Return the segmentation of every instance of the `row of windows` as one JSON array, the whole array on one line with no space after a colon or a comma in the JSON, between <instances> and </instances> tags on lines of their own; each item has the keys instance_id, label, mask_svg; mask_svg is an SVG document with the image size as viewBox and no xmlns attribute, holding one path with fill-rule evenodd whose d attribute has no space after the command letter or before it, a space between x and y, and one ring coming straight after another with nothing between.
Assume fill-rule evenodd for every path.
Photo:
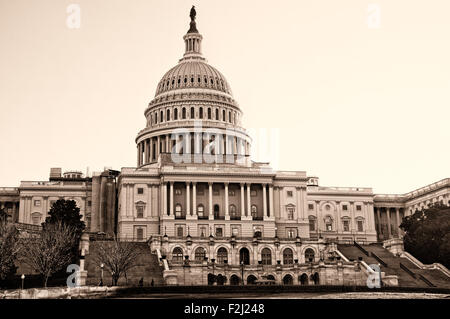
<instances>
[{"instance_id":1,"label":"row of windows","mask_svg":"<svg viewBox=\"0 0 450 319\"><path fill-rule=\"evenodd\" d=\"M325 230L328 231L333 231L334 229L333 224L334 226L334 222L332 218L328 216L325 220ZM316 231L316 218L311 216L310 215L309 222L309 227L310 231ZM350 218L346 218L342 220L343 231L350 231ZM364 220L362 219L358 219L356 220L357 224L357 231L359 232L363 232L364 230Z\"/></svg>"},{"instance_id":2,"label":"row of windows","mask_svg":"<svg viewBox=\"0 0 450 319\"><path fill-rule=\"evenodd\" d=\"M341 206L343 211L348 211L348 205L345 204ZM329 211L331 210L331 206L329 204L325 205L325 211ZM314 204L308 204L308 209L310 210L314 210ZM362 210L362 206L360 205L356 205L356 209L357 211L361 211Z\"/></svg>"},{"instance_id":3,"label":"row of windows","mask_svg":"<svg viewBox=\"0 0 450 319\"><path fill-rule=\"evenodd\" d=\"M203 87L205 86L215 88L224 91L228 90L227 89L222 79L210 77L209 78L205 76L203 78L203 84L200 76L195 77L193 76L190 77L184 76L184 78L178 76L178 79L172 78L172 80L169 79L161 81L159 87L159 91L161 91L179 88L186 87L199 86Z\"/></svg>"},{"instance_id":4,"label":"row of windows","mask_svg":"<svg viewBox=\"0 0 450 319\"><path fill-rule=\"evenodd\" d=\"M228 263L228 256L229 254L227 248L222 247L217 250L217 259L214 261L219 264L223 264ZM292 248L285 248L282 253L284 265L290 265L294 264L294 254ZM261 252L261 264L266 265L272 265L272 251L268 248L263 248ZM181 263L183 260L183 251L181 247L176 247L172 252L172 263ZM203 262L206 258L206 249L202 247L198 247L194 253L194 260L197 262ZM247 248L242 248L239 253L240 257L240 263L249 264L250 255ZM305 261L310 262L314 261L315 253L313 249L309 248L305 250Z\"/></svg>"},{"instance_id":5,"label":"row of windows","mask_svg":"<svg viewBox=\"0 0 450 319\"><path fill-rule=\"evenodd\" d=\"M33 204L35 207L40 207L41 205L41 200L35 200L34 199ZM57 201L55 200L51 200L49 201L50 207L54 205L53 204ZM90 200L88 202L87 200L87 205L90 207L92 203Z\"/></svg>"},{"instance_id":6,"label":"row of windows","mask_svg":"<svg viewBox=\"0 0 450 319\"><path fill-rule=\"evenodd\" d=\"M196 190L197 195L204 195L204 189L200 187L199 186ZM182 189L178 188L176 188L174 189L175 195L181 195L183 194ZM142 188L137 188L137 193L141 195L144 194L144 189ZM213 187L213 195L217 196L221 194L220 193L218 189L214 189ZM235 196L235 190L230 190L230 188L228 192L229 196ZM251 190L251 196L253 197L257 196L257 191L255 190Z\"/></svg>"},{"instance_id":7,"label":"row of windows","mask_svg":"<svg viewBox=\"0 0 450 319\"><path fill-rule=\"evenodd\" d=\"M204 119L228 122L233 124L237 124L239 116L238 112L227 111L223 108L221 113L218 108L214 108L214 111L210 106L206 110L206 114L204 114L204 108L199 106L198 111L198 115L197 119ZM182 120L187 119L188 113L187 115L188 110L184 107L182 107L180 115L178 108L174 108L172 116L171 118L171 109L166 109L165 112L163 110L152 112L150 119L150 123L157 124L165 121L166 122L172 120ZM196 119L195 112L195 108L191 106L189 119Z\"/></svg>"}]
</instances>

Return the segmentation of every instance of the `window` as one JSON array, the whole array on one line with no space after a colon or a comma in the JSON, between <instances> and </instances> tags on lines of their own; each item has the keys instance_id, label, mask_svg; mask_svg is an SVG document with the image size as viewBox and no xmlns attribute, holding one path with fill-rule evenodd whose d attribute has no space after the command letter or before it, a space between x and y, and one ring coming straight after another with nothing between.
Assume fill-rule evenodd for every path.
<instances>
[{"instance_id":1,"label":"window","mask_svg":"<svg viewBox=\"0 0 450 319\"><path fill-rule=\"evenodd\" d=\"M199 228L199 233L200 237L204 238L205 237L207 236L207 230L208 230L207 226L203 225L200 225Z\"/></svg>"},{"instance_id":2,"label":"window","mask_svg":"<svg viewBox=\"0 0 450 319\"><path fill-rule=\"evenodd\" d=\"M143 240L144 238L144 232L143 228L137 228L136 234L137 240Z\"/></svg>"},{"instance_id":3,"label":"window","mask_svg":"<svg viewBox=\"0 0 450 319\"><path fill-rule=\"evenodd\" d=\"M308 204L308 209L310 210L314 210L314 205L312 204Z\"/></svg>"},{"instance_id":4,"label":"window","mask_svg":"<svg viewBox=\"0 0 450 319\"><path fill-rule=\"evenodd\" d=\"M293 220L294 218L294 209L295 211L294 207L288 207L287 210L288 216L288 220Z\"/></svg>"},{"instance_id":5,"label":"window","mask_svg":"<svg viewBox=\"0 0 450 319\"><path fill-rule=\"evenodd\" d=\"M208 108L207 115L208 113L208 119L212 119L211 108Z\"/></svg>"},{"instance_id":6,"label":"window","mask_svg":"<svg viewBox=\"0 0 450 319\"><path fill-rule=\"evenodd\" d=\"M305 261L310 262L314 261L315 254L313 249L309 248L307 250L306 248L305 255Z\"/></svg>"},{"instance_id":7,"label":"window","mask_svg":"<svg viewBox=\"0 0 450 319\"><path fill-rule=\"evenodd\" d=\"M291 191L287 191L287 196L289 197L293 197L293 192Z\"/></svg>"},{"instance_id":8,"label":"window","mask_svg":"<svg viewBox=\"0 0 450 319\"><path fill-rule=\"evenodd\" d=\"M175 216L177 217L181 217L182 215L182 208L181 204L176 204L175 209Z\"/></svg>"},{"instance_id":9,"label":"window","mask_svg":"<svg viewBox=\"0 0 450 319\"><path fill-rule=\"evenodd\" d=\"M197 206L197 212L198 216L203 217L204 215L204 206L201 204Z\"/></svg>"},{"instance_id":10,"label":"window","mask_svg":"<svg viewBox=\"0 0 450 319\"><path fill-rule=\"evenodd\" d=\"M215 233L216 237L223 237L223 228L221 227L217 227Z\"/></svg>"},{"instance_id":11,"label":"window","mask_svg":"<svg viewBox=\"0 0 450 319\"><path fill-rule=\"evenodd\" d=\"M343 205L343 207L342 207L344 211L347 211L348 210L348 206L347 205Z\"/></svg>"},{"instance_id":12,"label":"window","mask_svg":"<svg viewBox=\"0 0 450 319\"><path fill-rule=\"evenodd\" d=\"M314 216L310 216L309 219L309 227L310 231L315 231L316 229L315 224L316 226L316 221Z\"/></svg>"},{"instance_id":13,"label":"window","mask_svg":"<svg viewBox=\"0 0 450 319\"><path fill-rule=\"evenodd\" d=\"M261 253L261 258L263 266L264 265L270 265L272 264L271 251L269 248L264 248Z\"/></svg>"},{"instance_id":14,"label":"window","mask_svg":"<svg viewBox=\"0 0 450 319\"><path fill-rule=\"evenodd\" d=\"M343 230L347 232L349 231L349 220L345 219L347 220L343 220Z\"/></svg>"},{"instance_id":15,"label":"window","mask_svg":"<svg viewBox=\"0 0 450 319\"><path fill-rule=\"evenodd\" d=\"M186 108L183 107L182 110L182 119L186 119Z\"/></svg>"},{"instance_id":16,"label":"window","mask_svg":"<svg viewBox=\"0 0 450 319\"><path fill-rule=\"evenodd\" d=\"M254 237L258 238L262 238L263 231L262 226L254 226L253 230L254 232Z\"/></svg>"},{"instance_id":17,"label":"window","mask_svg":"<svg viewBox=\"0 0 450 319\"><path fill-rule=\"evenodd\" d=\"M137 191L138 194L143 194L143 188L138 188Z\"/></svg>"},{"instance_id":18,"label":"window","mask_svg":"<svg viewBox=\"0 0 450 319\"><path fill-rule=\"evenodd\" d=\"M195 251L195 261L199 262L203 262L206 256L206 250L202 247L198 247Z\"/></svg>"},{"instance_id":19,"label":"window","mask_svg":"<svg viewBox=\"0 0 450 319\"><path fill-rule=\"evenodd\" d=\"M363 220L358 220L357 223L358 232L363 232L364 230L363 224Z\"/></svg>"},{"instance_id":20,"label":"window","mask_svg":"<svg viewBox=\"0 0 450 319\"><path fill-rule=\"evenodd\" d=\"M328 215L325 219L325 225L326 231L332 231L333 229L333 221L331 217L329 216Z\"/></svg>"},{"instance_id":21,"label":"window","mask_svg":"<svg viewBox=\"0 0 450 319\"><path fill-rule=\"evenodd\" d=\"M287 237L290 239L292 239L296 237L297 235L296 228L288 228L286 229L287 235Z\"/></svg>"},{"instance_id":22,"label":"window","mask_svg":"<svg viewBox=\"0 0 450 319\"><path fill-rule=\"evenodd\" d=\"M164 113L161 109L160 114L160 122L163 122L164 117Z\"/></svg>"},{"instance_id":23,"label":"window","mask_svg":"<svg viewBox=\"0 0 450 319\"><path fill-rule=\"evenodd\" d=\"M181 226L177 226L177 236L180 237L184 237L184 228Z\"/></svg>"},{"instance_id":24,"label":"window","mask_svg":"<svg viewBox=\"0 0 450 319\"><path fill-rule=\"evenodd\" d=\"M356 209L357 211L361 211L362 208L361 205L356 205Z\"/></svg>"},{"instance_id":25,"label":"window","mask_svg":"<svg viewBox=\"0 0 450 319\"><path fill-rule=\"evenodd\" d=\"M203 109L201 106L199 109L199 118L202 119L203 119Z\"/></svg>"},{"instance_id":26,"label":"window","mask_svg":"<svg viewBox=\"0 0 450 319\"><path fill-rule=\"evenodd\" d=\"M257 217L257 207L256 205L252 205L251 208L251 213L252 217Z\"/></svg>"},{"instance_id":27,"label":"window","mask_svg":"<svg viewBox=\"0 0 450 319\"><path fill-rule=\"evenodd\" d=\"M88 207L91 207L92 205L92 201L89 200L87 203Z\"/></svg>"},{"instance_id":28,"label":"window","mask_svg":"<svg viewBox=\"0 0 450 319\"><path fill-rule=\"evenodd\" d=\"M195 118L195 111L194 107L191 107L190 112L190 118L193 119Z\"/></svg>"},{"instance_id":29,"label":"window","mask_svg":"<svg viewBox=\"0 0 450 319\"><path fill-rule=\"evenodd\" d=\"M237 215L236 210L236 206L233 204L232 203L229 207L229 213L231 217L236 217Z\"/></svg>"},{"instance_id":30,"label":"window","mask_svg":"<svg viewBox=\"0 0 450 319\"><path fill-rule=\"evenodd\" d=\"M331 206L327 204L326 206L325 204L325 209L326 211L330 211L331 207Z\"/></svg>"},{"instance_id":31,"label":"window","mask_svg":"<svg viewBox=\"0 0 450 319\"><path fill-rule=\"evenodd\" d=\"M137 213L137 218L143 218L144 216L144 206L142 205L137 205L136 209Z\"/></svg>"},{"instance_id":32,"label":"window","mask_svg":"<svg viewBox=\"0 0 450 319\"><path fill-rule=\"evenodd\" d=\"M223 110L222 115L222 120L225 121L226 121L226 112L227 111Z\"/></svg>"},{"instance_id":33,"label":"window","mask_svg":"<svg viewBox=\"0 0 450 319\"><path fill-rule=\"evenodd\" d=\"M217 109L215 109L215 120L219 120L219 110Z\"/></svg>"},{"instance_id":34,"label":"window","mask_svg":"<svg viewBox=\"0 0 450 319\"><path fill-rule=\"evenodd\" d=\"M232 120L231 111L229 111L229 121L231 124Z\"/></svg>"},{"instance_id":35,"label":"window","mask_svg":"<svg viewBox=\"0 0 450 319\"><path fill-rule=\"evenodd\" d=\"M218 249L217 256L217 263L222 264L223 264L226 262L224 261L228 259L228 254L226 248L222 247Z\"/></svg>"},{"instance_id":36,"label":"window","mask_svg":"<svg viewBox=\"0 0 450 319\"><path fill-rule=\"evenodd\" d=\"M172 262L175 263L181 263L183 260L183 251L180 247L177 247L173 250L172 255Z\"/></svg>"},{"instance_id":37,"label":"window","mask_svg":"<svg viewBox=\"0 0 450 319\"><path fill-rule=\"evenodd\" d=\"M41 201L39 200L34 200L34 206L40 206L41 205Z\"/></svg>"},{"instance_id":38,"label":"window","mask_svg":"<svg viewBox=\"0 0 450 319\"><path fill-rule=\"evenodd\" d=\"M232 236L239 237L240 235L240 227L238 226L233 226L231 227L232 235Z\"/></svg>"},{"instance_id":39,"label":"window","mask_svg":"<svg viewBox=\"0 0 450 319\"><path fill-rule=\"evenodd\" d=\"M176 107L174 110L174 120L178 120L178 110Z\"/></svg>"},{"instance_id":40,"label":"window","mask_svg":"<svg viewBox=\"0 0 450 319\"><path fill-rule=\"evenodd\" d=\"M293 263L293 251L289 248L285 248L283 252L283 264L288 265L294 264Z\"/></svg>"}]
</instances>

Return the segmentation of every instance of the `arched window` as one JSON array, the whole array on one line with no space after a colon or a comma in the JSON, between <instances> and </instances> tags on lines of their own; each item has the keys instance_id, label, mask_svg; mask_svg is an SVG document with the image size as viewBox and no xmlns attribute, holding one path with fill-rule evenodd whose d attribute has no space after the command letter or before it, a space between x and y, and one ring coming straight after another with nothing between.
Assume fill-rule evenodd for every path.
<instances>
[{"instance_id":1,"label":"arched window","mask_svg":"<svg viewBox=\"0 0 450 319\"><path fill-rule=\"evenodd\" d=\"M156 111L154 115L154 121L156 125L158 121L158 114Z\"/></svg>"},{"instance_id":2,"label":"arched window","mask_svg":"<svg viewBox=\"0 0 450 319\"><path fill-rule=\"evenodd\" d=\"M226 248L222 247L218 249L217 256L217 263L220 264L224 264L226 259L228 259L228 254Z\"/></svg>"},{"instance_id":3,"label":"arched window","mask_svg":"<svg viewBox=\"0 0 450 319\"><path fill-rule=\"evenodd\" d=\"M232 122L231 111L229 111L229 122L231 123Z\"/></svg>"},{"instance_id":4,"label":"arched window","mask_svg":"<svg viewBox=\"0 0 450 319\"><path fill-rule=\"evenodd\" d=\"M180 247L177 247L173 250L172 255L172 262L175 263L181 263L183 260L183 251Z\"/></svg>"},{"instance_id":5,"label":"arched window","mask_svg":"<svg viewBox=\"0 0 450 319\"><path fill-rule=\"evenodd\" d=\"M226 112L224 109L222 112L222 120L225 121L226 121Z\"/></svg>"},{"instance_id":6,"label":"arched window","mask_svg":"<svg viewBox=\"0 0 450 319\"><path fill-rule=\"evenodd\" d=\"M245 248L241 248L239 253L240 259L240 264L249 265L250 263L250 254L248 249L244 247Z\"/></svg>"},{"instance_id":7,"label":"arched window","mask_svg":"<svg viewBox=\"0 0 450 319\"><path fill-rule=\"evenodd\" d=\"M186 119L186 109L184 106L182 109L182 119Z\"/></svg>"},{"instance_id":8,"label":"arched window","mask_svg":"<svg viewBox=\"0 0 450 319\"><path fill-rule=\"evenodd\" d=\"M167 109L166 114L166 121L169 121L170 119L170 111L171 110Z\"/></svg>"},{"instance_id":9,"label":"arched window","mask_svg":"<svg viewBox=\"0 0 450 319\"><path fill-rule=\"evenodd\" d=\"M190 118L193 119L195 118L195 111L194 107L191 107L190 112Z\"/></svg>"},{"instance_id":10,"label":"arched window","mask_svg":"<svg viewBox=\"0 0 450 319\"><path fill-rule=\"evenodd\" d=\"M203 109L201 106L199 109L199 118L202 119L203 119Z\"/></svg>"},{"instance_id":11,"label":"arched window","mask_svg":"<svg viewBox=\"0 0 450 319\"><path fill-rule=\"evenodd\" d=\"M293 263L293 251L289 248L285 248L283 252L283 264L288 265L294 264Z\"/></svg>"},{"instance_id":12,"label":"arched window","mask_svg":"<svg viewBox=\"0 0 450 319\"><path fill-rule=\"evenodd\" d=\"M174 120L178 120L178 110L176 107L174 110Z\"/></svg>"},{"instance_id":13,"label":"arched window","mask_svg":"<svg viewBox=\"0 0 450 319\"><path fill-rule=\"evenodd\" d=\"M164 114L162 110L160 112L160 122L163 122L164 116Z\"/></svg>"},{"instance_id":14,"label":"arched window","mask_svg":"<svg viewBox=\"0 0 450 319\"><path fill-rule=\"evenodd\" d=\"M195 261L199 262L203 262L206 256L206 250L202 247L198 247L195 251Z\"/></svg>"},{"instance_id":15,"label":"arched window","mask_svg":"<svg viewBox=\"0 0 450 319\"><path fill-rule=\"evenodd\" d=\"M293 283L293 279L291 275L289 274L288 274L284 276L283 279L283 284L286 285L292 285Z\"/></svg>"},{"instance_id":16,"label":"arched window","mask_svg":"<svg viewBox=\"0 0 450 319\"><path fill-rule=\"evenodd\" d=\"M181 217L182 215L182 208L181 204L177 203L179 204L176 204L175 209L175 216L177 217Z\"/></svg>"},{"instance_id":17,"label":"arched window","mask_svg":"<svg viewBox=\"0 0 450 319\"><path fill-rule=\"evenodd\" d=\"M305 260L306 262L310 262L314 261L315 254L313 249L309 248L307 250L306 248L305 255Z\"/></svg>"},{"instance_id":18,"label":"arched window","mask_svg":"<svg viewBox=\"0 0 450 319\"><path fill-rule=\"evenodd\" d=\"M217 109L215 109L215 120L219 120L219 110Z\"/></svg>"},{"instance_id":19,"label":"arched window","mask_svg":"<svg viewBox=\"0 0 450 319\"><path fill-rule=\"evenodd\" d=\"M310 232L316 231L316 217L312 215L311 215L308 217L309 221L309 228Z\"/></svg>"},{"instance_id":20,"label":"arched window","mask_svg":"<svg viewBox=\"0 0 450 319\"><path fill-rule=\"evenodd\" d=\"M203 217L204 215L204 206L201 204L200 203L197 207L197 213L199 217Z\"/></svg>"},{"instance_id":21,"label":"arched window","mask_svg":"<svg viewBox=\"0 0 450 319\"><path fill-rule=\"evenodd\" d=\"M261 253L262 264L265 265L271 265L272 261L271 254L271 252L269 248L264 248Z\"/></svg>"},{"instance_id":22,"label":"arched window","mask_svg":"<svg viewBox=\"0 0 450 319\"><path fill-rule=\"evenodd\" d=\"M212 117L211 108L208 108L208 119L212 119Z\"/></svg>"}]
</instances>

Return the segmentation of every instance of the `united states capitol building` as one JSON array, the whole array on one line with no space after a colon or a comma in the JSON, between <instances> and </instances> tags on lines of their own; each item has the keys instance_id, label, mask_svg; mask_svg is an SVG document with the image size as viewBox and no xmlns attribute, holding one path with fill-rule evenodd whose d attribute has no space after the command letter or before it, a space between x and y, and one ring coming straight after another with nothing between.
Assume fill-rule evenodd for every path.
<instances>
[{"instance_id":1,"label":"united states capitol building","mask_svg":"<svg viewBox=\"0 0 450 319\"><path fill-rule=\"evenodd\" d=\"M190 30L184 36L185 52L176 65L164 74L157 86L155 95L145 110L146 126L138 132L135 142L137 146L136 167L126 167L114 175L108 170L88 176L76 171L63 172L53 167L48 181L22 181L19 188L0 188L0 208L5 208L11 220L25 229L43 222L53 202L61 198L75 200L80 208L89 233L112 235L115 231L120 238L141 242L148 242L151 252L159 258L165 284L207 284L212 273L220 284L238 284L243 277L245 283L266 279L286 284L365 282L370 270L365 264L347 257L337 247L342 243L366 245L383 242L386 249L401 242L402 232L399 228L402 218L437 202L450 204L450 178L445 179L405 194L375 195L371 188L321 186L318 177L309 175L304 171L274 171L268 163L255 162L250 158L252 138L242 125L245 107L241 108L234 98L229 84L222 73L208 63L202 52L202 36L197 29L194 12L191 16ZM395 285L395 278L386 273L383 278Z\"/></svg>"}]
</instances>

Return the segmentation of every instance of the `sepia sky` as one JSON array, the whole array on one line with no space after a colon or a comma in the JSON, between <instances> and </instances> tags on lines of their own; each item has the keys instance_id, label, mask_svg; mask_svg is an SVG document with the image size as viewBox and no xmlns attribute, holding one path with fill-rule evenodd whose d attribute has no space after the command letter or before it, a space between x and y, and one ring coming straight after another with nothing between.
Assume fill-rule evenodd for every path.
<instances>
[{"instance_id":1,"label":"sepia sky","mask_svg":"<svg viewBox=\"0 0 450 319\"><path fill-rule=\"evenodd\" d=\"M50 167L97 171L106 166L118 169L136 165L135 135L145 126L144 110L154 95L158 80L182 57L184 46L182 38L189 28L189 10L194 3L197 10L197 27L203 37L202 50L209 63L225 75L244 114L243 123L246 128L278 130L280 138L276 168L282 170L304 170L309 175L319 176L322 186L373 187L375 193L403 193L450 176L450 40L450 1L446 0L338 0L225 1L211 0L74 0L0 0L0 186L18 186L21 180L48 180ZM67 24L67 7L74 2L81 7L80 28L70 29Z\"/></svg>"}]
</instances>

